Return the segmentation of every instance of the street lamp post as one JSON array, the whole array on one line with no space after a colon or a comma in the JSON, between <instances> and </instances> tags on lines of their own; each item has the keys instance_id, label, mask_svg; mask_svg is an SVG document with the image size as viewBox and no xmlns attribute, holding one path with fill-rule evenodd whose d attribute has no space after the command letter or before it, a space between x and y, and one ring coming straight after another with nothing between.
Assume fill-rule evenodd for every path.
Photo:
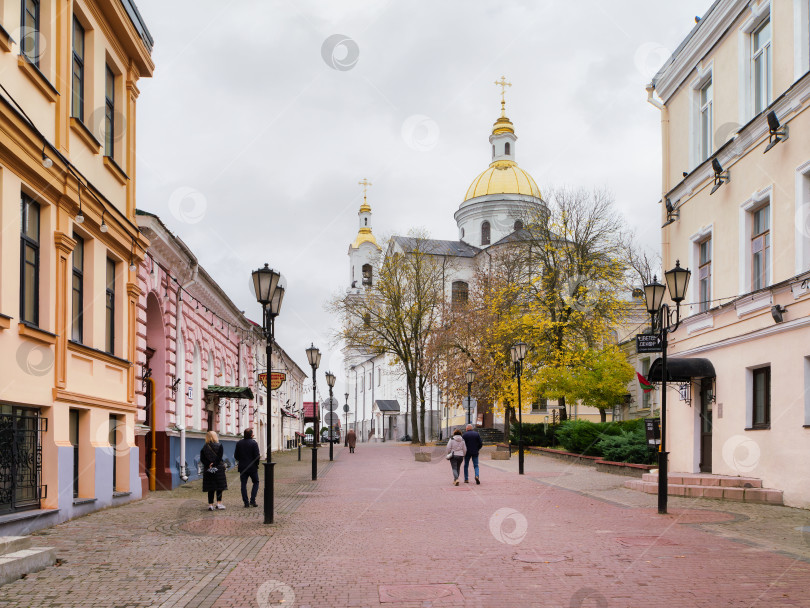
<instances>
[{"instance_id":1,"label":"street lamp post","mask_svg":"<svg viewBox=\"0 0 810 608\"><path fill-rule=\"evenodd\" d=\"M666 286L658 283L657 277L653 277L653 282L644 286L646 306L651 316L652 330L659 332L662 352L661 359L661 436L659 450L658 510L659 514L667 514L668 482L668 453L666 449L666 436L667 356L668 334L676 331L680 323L680 304L684 299L692 271L680 267L678 259L675 268L665 272ZM671 299L677 305L674 314L662 300L668 287Z\"/></svg>"},{"instance_id":2,"label":"street lamp post","mask_svg":"<svg viewBox=\"0 0 810 608\"><path fill-rule=\"evenodd\" d=\"M253 271L252 276L257 301L262 305L263 313L263 329L266 342L266 391L267 401L266 414L267 418L266 433L267 450L265 466L264 509L264 524L272 524L274 517L274 464L272 460L272 428L270 388L270 379L272 364L272 350L274 338L274 325L275 317L279 314L285 291L285 282L280 273L270 268L266 263L263 268Z\"/></svg>"},{"instance_id":3,"label":"street lamp post","mask_svg":"<svg viewBox=\"0 0 810 608\"><path fill-rule=\"evenodd\" d=\"M468 389L467 408L467 424L471 424L471 386L474 381L475 377L475 371L469 369L466 373L466 380Z\"/></svg>"},{"instance_id":4,"label":"street lamp post","mask_svg":"<svg viewBox=\"0 0 810 608\"><path fill-rule=\"evenodd\" d=\"M318 438L319 433L318 424L318 407L316 395L316 373L320 362L321 356L319 349L312 344L310 348L306 349L307 358L312 370L313 400L313 434L312 457L312 480L317 480L317 460Z\"/></svg>"},{"instance_id":5,"label":"street lamp post","mask_svg":"<svg viewBox=\"0 0 810 608\"><path fill-rule=\"evenodd\" d=\"M521 341L511 347L510 352L511 358L514 365L514 372L517 379L518 399L518 415L519 419L518 434L519 462L519 474L524 474L524 454L522 438L522 413L521 390L521 379L523 363L528 347L525 343Z\"/></svg>"},{"instance_id":6,"label":"street lamp post","mask_svg":"<svg viewBox=\"0 0 810 608\"><path fill-rule=\"evenodd\" d=\"M331 371L326 371L326 378L329 389L329 414L327 414L328 420L327 429L328 427L329 447L329 460L333 461L334 429L334 424L336 416L336 406L333 406L332 402L333 396L333 388L335 383L336 377Z\"/></svg>"},{"instance_id":7,"label":"street lamp post","mask_svg":"<svg viewBox=\"0 0 810 608\"><path fill-rule=\"evenodd\" d=\"M348 416L349 409L348 401L349 395L348 391L345 395L345 403L344 408L345 419L344 442L344 447L348 447Z\"/></svg>"}]
</instances>

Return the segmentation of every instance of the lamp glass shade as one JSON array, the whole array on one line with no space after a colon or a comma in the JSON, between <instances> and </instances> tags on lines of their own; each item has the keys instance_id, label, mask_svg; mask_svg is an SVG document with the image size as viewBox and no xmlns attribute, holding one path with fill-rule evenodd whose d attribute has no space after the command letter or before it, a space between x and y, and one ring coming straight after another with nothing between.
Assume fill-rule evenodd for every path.
<instances>
[{"instance_id":1,"label":"lamp glass shade","mask_svg":"<svg viewBox=\"0 0 810 608\"><path fill-rule=\"evenodd\" d=\"M306 351L308 361L311 366L317 367L319 362L320 356L319 349L312 344Z\"/></svg>"},{"instance_id":2,"label":"lamp glass shade","mask_svg":"<svg viewBox=\"0 0 810 608\"><path fill-rule=\"evenodd\" d=\"M646 284L644 287L645 300L648 312L652 314L656 313L659 309L662 303L666 288L666 287L657 281L657 277L654 277L652 283Z\"/></svg>"},{"instance_id":3,"label":"lamp glass shade","mask_svg":"<svg viewBox=\"0 0 810 608\"><path fill-rule=\"evenodd\" d=\"M519 360L516 346L512 346L510 349L510 353L511 359L513 363L517 363Z\"/></svg>"},{"instance_id":4,"label":"lamp glass shade","mask_svg":"<svg viewBox=\"0 0 810 608\"><path fill-rule=\"evenodd\" d=\"M281 276L279 272L269 268L268 264L265 264L264 267L252 272L255 294L258 302L266 307L271 302L275 291Z\"/></svg>"},{"instance_id":5,"label":"lamp glass shade","mask_svg":"<svg viewBox=\"0 0 810 608\"><path fill-rule=\"evenodd\" d=\"M528 345L524 342L521 341L514 345L517 352L517 356L519 361L523 361L524 360L528 350Z\"/></svg>"},{"instance_id":6,"label":"lamp glass shade","mask_svg":"<svg viewBox=\"0 0 810 608\"><path fill-rule=\"evenodd\" d=\"M336 378L334 374L330 371L327 371L325 375L326 377L327 384L330 388L334 387Z\"/></svg>"},{"instance_id":7,"label":"lamp glass shade","mask_svg":"<svg viewBox=\"0 0 810 608\"><path fill-rule=\"evenodd\" d=\"M679 260L676 260L676 267L666 272L665 276L671 299L676 303L680 303L685 297L691 274L691 271L680 267Z\"/></svg>"},{"instance_id":8,"label":"lamp glass shade","mask_svg":"<svg viewBox=\"0 0 810 608\"><path fill-rule=\"evenodd\" d=\"M472 370L468 370L465 375L466 375L466 380L467 384L471 384L474 382L475 378L475 372Z\"/></svg>"},{"instance_id":9,"label":"lamp glass shade","mask_svg":"<svg viewBox=\"0 0 810 608\"><path fill-rule=\"evenodd\" d=\"M280 311L281 306L285 293L285 289L280 283L276 288L271 301L268 307L270 314L274 317L278 315Z\"/></svg>"}]
</instances>

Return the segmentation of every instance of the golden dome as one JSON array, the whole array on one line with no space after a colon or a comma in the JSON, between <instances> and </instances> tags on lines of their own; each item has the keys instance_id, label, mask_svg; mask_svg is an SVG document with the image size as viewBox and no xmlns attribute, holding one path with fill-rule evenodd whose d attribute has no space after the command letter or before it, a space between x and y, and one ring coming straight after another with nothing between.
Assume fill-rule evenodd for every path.
<instances>
[{"instance_id":1,"label":"golden dome","mask_svg":"<svg viewBox=\"0 0 810 608\"><path fill-rule=\"evenodd\" d=\"M533 178L526 172L518 167L514 161L508 160L496 160L490 164L489 168L473 180L465 196L464 201L481 196L496 194L521 194L541 198L541 193Z\"/></svg>"},{"instance_id":2,"label":"golden dome","mask_svg":"<svg viewBox=\"0 0 810 608\"><path fill-rule=\"evenodd\" d=\"M493 125L493 129L492 134L494 135L502 133L507 132L514 134L514 126L508 118L502 114L496 121Z\"/></svg>"},{"instance_id":3,"label":"golden dome","mask_svg":"<svg viewBox=\"0 0 810 608\"><path fill-rule=\"evenodd\" d=\"M372 233L371 228L367 227L361 227L355 240L352 244L351 247L355 249L359 248L360 245L365 242L369 242L373 244L377 249L381 249Z\"/></svg>"}]
</instances>

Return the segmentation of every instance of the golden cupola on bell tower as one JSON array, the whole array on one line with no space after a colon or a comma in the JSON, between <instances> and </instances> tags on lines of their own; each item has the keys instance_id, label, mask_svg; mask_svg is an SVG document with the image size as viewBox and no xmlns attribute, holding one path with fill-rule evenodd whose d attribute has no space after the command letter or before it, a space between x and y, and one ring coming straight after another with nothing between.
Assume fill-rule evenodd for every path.
<instances>
[{"instance_id":1,"label":"golden cupola on bell tower","mask_svg":"<svg viewBox=\"0 0 810 608\"><path fill-rule=\"evenodd\" d=\"M359 226L357 236L349 248L348 254L350 258L350 285L352 289L369 288L374 282L374 272L381 250L372 232L371 221L372 211L367 199L367 190L372 184L365 178L358 183L363 187L363 201L358 212Z\"/></svg>"}]
</instances>

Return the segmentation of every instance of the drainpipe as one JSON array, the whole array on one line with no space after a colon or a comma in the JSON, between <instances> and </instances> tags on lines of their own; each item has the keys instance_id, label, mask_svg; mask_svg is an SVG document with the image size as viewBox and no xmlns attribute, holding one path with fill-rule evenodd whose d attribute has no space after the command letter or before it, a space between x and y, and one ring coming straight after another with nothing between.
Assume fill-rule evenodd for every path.
<instances>
[{"instance_id":1,"label":"drainpipe","mask_svg":"<svg viewBox=\"0 0 810 608\"><path fill-rule=\"evenodd\" d=\"M372 410L373 412L373 407L375 400L375 386L374 381L375 383L374 374L375 370L373 357L370 361L372 366L371 396L371 400ZM383 416L383 441L385 441L385 434L384 413Z\"/></svg>"},{"instance_id":2,"label":"drainpipe","mask_svg":"<svg viewBox=\"0 0 810 608\"><path fill-rule=\"evenodd\" d=\"M186 465L186 427L185 404L185 379L186 373L184 360L183 369L183 376L180 383L181 391L175 391L175 409L176 413L182 411L182 416L175 422L180 431L180 477L183 482L188 481L188 469ZM182 295L182 291L187 288L196 283L198 272L198 264L195 262L192 267L192 275L189 281L179 287L177 291L176 317L175 322L176 332L176 336L182 339L181 325L183 305ZM200 398L196 394L195 399ZM183 351L185 356L185 347Z\"/></svg>"},{"instance_id":3,"label":"drainpipe","mask_svg":"<svg viewBox=\"0 0 810 608\"><path fill-rule=\"evenodd\" d=\"M655 88L652 82L646 88L648 95L647 101L661 112L662 161L662 189L661 200L662 204L666 199L666 195L670 188L670 125L668 109L659 99L654 98ZM669 231L666 230L662 232L662 260L665 268L669 257Z\"/></svg>"}]
</instances>

